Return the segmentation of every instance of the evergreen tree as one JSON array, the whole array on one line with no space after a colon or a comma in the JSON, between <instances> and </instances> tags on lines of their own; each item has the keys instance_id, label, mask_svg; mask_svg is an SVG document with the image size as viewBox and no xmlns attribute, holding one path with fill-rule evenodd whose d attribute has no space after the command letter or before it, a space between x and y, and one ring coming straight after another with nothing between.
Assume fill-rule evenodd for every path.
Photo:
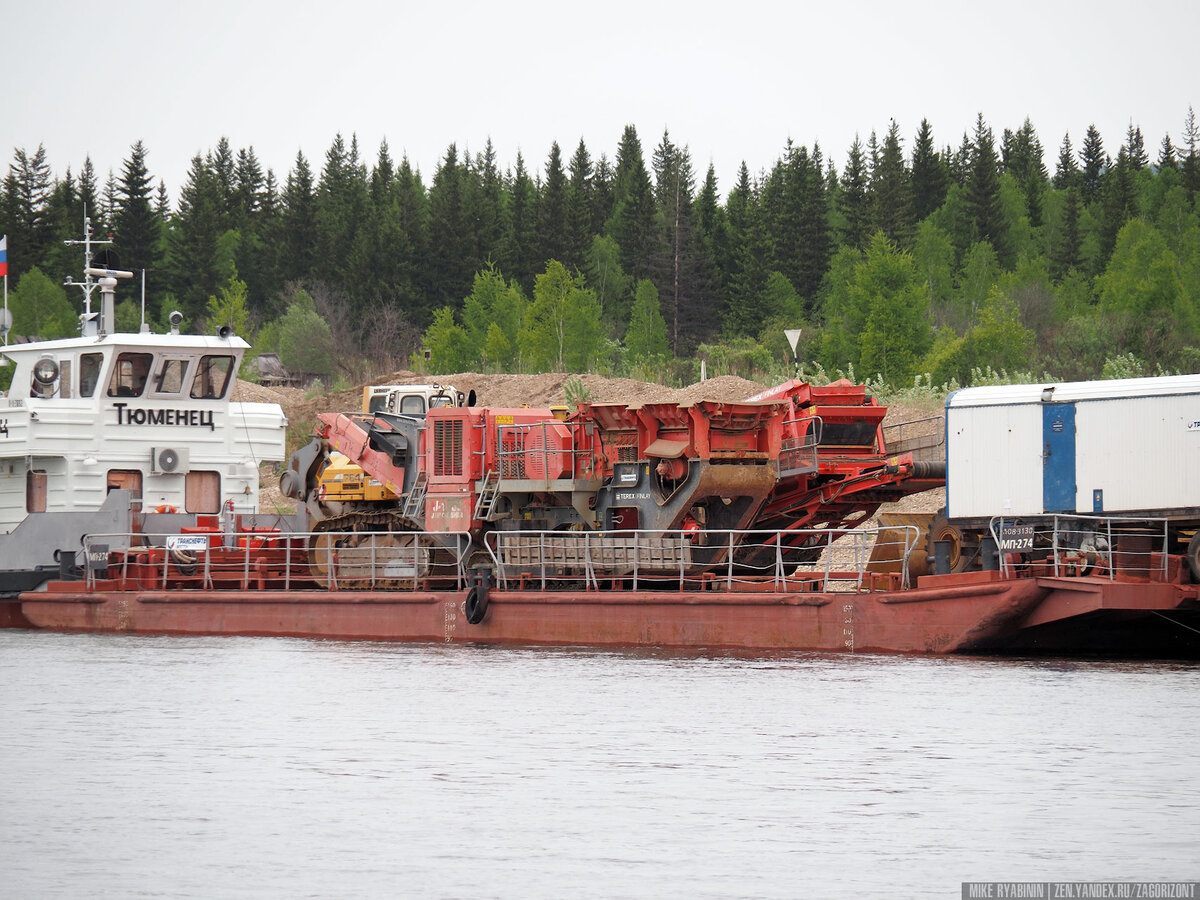
<instances>
[{"instance_id":1,"label":"evergreen tree","mask_svg":"<svg viewBox=\"0 0 1200 900\"><path fill-rule=\"evenodd\" d=\"M1165 169L1178 170L1178 162L1175 149L1168 133L1164 135L1163 139L1160 145L1160 150L1157 162L1157 167L1161 170Z\"/></svg>"},{"instance_id":2,"label":"evergreen tree","mask_svg":"<svg viewBox=\"0 0 1200 900\"><path fill-rule=\"evenodd\" d=\"M152 280L158 267L159 228L161 223L154 211L152 203L152 180L146 168L146 151L140 139L131 147L131 156L124 161L120 186L120 204L114 224L114 249L118 252L122 267L135 272L148 269L148 283Z\"/></svg>"},{"instance_id":3,"label":"evergreen tree","mask_svg":"<svg viewBox=\"0 0 1200 900\"><path fill-rule=\"evenodd\" d=\"M421 264L428 254L428 198L419 171L414 169L405 155L401 160L395 180L393 213L398 231L398 243L393 249L395 253L393 289L399 306L414 322L423 323L432 315L432 304L421 284Z\"/></svg>"},{"instance_id":4,"label":"evergreen tree","mask_svg":"<svg viewBox=\"0 0 1200 900\"><path fill-rule=\"evenodd\" d=\"M720 324L717 312L720 307L718 297L721 274L718 260L725 255L729 240L728 225L724 207L720 203L718 184L714 166L710 163L694 206L694 249L697 271L696 295L692 305L692 320L684 322L685 346L707 342L717 333Z\"/></svg>"},{"instance_id":5,"label":"evergreen tree","mask_svg":"<svg viewBox=\"0 0 1200 900\"><path fill-rule=\"evenodd\" d=\"M1198 127L1193 107L1189 106L1184 127L1184 139L1182 147L1180 168L1183 174L1184 187L1190 192L1194 202L1197 191L1200 192L1200 127Z\"/></svg>"},{"instance_id":6,"label":"evergreen tree","mask_svg":"<svg viewBox=\"0 0 1200 900\"><path fill-rule=\"evenodd\" d=\"M621 251L622 265L626 272L635 277L647 277L650 273L650 260L654 244L654 198L649 176L644 162L640 140L633 125L627 125L618 148L613 189L614 207L608 231L616 239Z\"/></svg>"},{"instance_id":7,"label":"evergreen tree","mask_svg":"<svg viewBox=\"0 0 1200 900\"><path fill-rule=\"evenodd\" d=\"M160 233L169 223L171 212L171 205L169 195L166 188L164 180L160 179L155 196L154 207L154 211L158 220Z\"/></svg>"},{"instance_id":8,"label":"evergreen tree","mask_svg":"<svg viewBox=\"0 0 1200 900\"><path fill-rule=\"evenodd\" d=\"M606 225L613 215L615 201L614 196L615 173L605 154L602 153L595 166L595 171L592 183L592 234L599 234L604 233Z\"/></svg>"},{"instance_id":9,"label":"evergreen tree","mask_svg":"<svg viewBox=\"0 0 1200 900\"><path fill-rule=\"evenodd\" d=\"M1135 127L1131 122L1128 130L1126 144L1128 161L1130 170L1136 172L1145 169L1149 164L1149 158L1145 148L1145 143L1140 127Z\"/></svg>"},{"instance_id":10,"label":"evergreen tree","mask_svg":"<svg viewBox=\"0 0 1200 900\"><path fill-rule=\"evenodd\" d=\"M80 172L78 183L78 195L81 208L79 222L84 214L95 218L99 215L100 209L98 184L94 166L89 155L85 160Z\"/></svg>"},{"instance_id":11,"label":"evergreen tree","mask_svg":"<svg viewBox=\"0 0 1200 900\"><path fill-rule=\"evenodd\" d=\"M1117 234L1127 221L1136 214L1136 189L1133 177L1133 166L1127 153L1126 146L1121 146L1115 164L1105 172L1102 182L1102 203L1103 220L1101 254L1107 260L1115 245Z\"/></svg>"},{"instance_id":12,"label":"evergreen tree","mask_svg":"<svg viewBox=\"0 0 1200 900\"><path fill-rule=\"evenodd\" d=\"M899 245L906 245L911 238L912 218L911 214L909 173L904 161L898 124L893 118L879 153L877 163L873 168L870 188L874 215L873 222L875 229L880 230L893 242Z\"/></svg>"},{"instance_id":13,"label":"evergreen tree","mask_svg":"<svg viewBox=\"0 0 1200 900\"><path fill-rule=\"evenodd\" d=\"M1064 137L1060 150L1055 174L1053 180L1053 188L1060 190L1065 190L1071 187L1079 185L1080 181L1079 171L1075 161L1074 152L1068 132Z\"/></svg>"},{"instance_id":14,"label":"evergreen tree","mask_svg":"<svg viewBox=\"0 0 1200 900\"><path fill-rule=\"evenodd\" d=\"M659 292L665 312L664 319L668 322L672 350L678 355L697 329L688 327L698 316L693 303L699 291L700 278L693 248L693 205L694 179L689 149L676 147L665 129L662 140L655 150L652 163L655 176L655 196L659 212L659 237L652 260L652 268L662 288Z\"/></svg>"},{"instance_id":15,"label":"evergreen tree","mask_svg":"<svg viewBox=\"0 0 1200 900\"><path fill-rule=\"evenodd\" d=\"M263 219L262 210L265 188L265 178L253 147L240 149L237 153L234 174L234 184L231 200L233 208L230 219L232 226L237 229L240 238L235 257L235 267L240 277L247 285L248 295L253 298L252 305L259 307L270 288L268 281L267 249L263 242Z\"/></svg>"},{"instance_id":16,"label":"evergreen tree","mask_svg":"<svg viewBox=\"0 0 1200 900\"><path fill-rule=\"evenodd\" d=\"M53 183L45 149L40 144L32 156L19 148L14 151L14 159L4 185L5 230L8 236L8 264L10 280L14 280L33 266L43 264L53 236L52 225L48 215Z\"/></svg>"},{"instance_id":17,"label":"evergreen tree","mask_svg":"<svg viewBox=\"0 0 1200 900\"><path fill-rule=\"evenodd\" d=\"M717 262L720 279L719 289L722 302L722 326L726 324L724 320L735 307L734 298L735 286L740 282L742 275L744 248L749 239L749 234L756 201L747 165L743 160L739 168L738 179L726 199L727 240L723 248L718 248Z\"/></svg>"},{"instance_id":18,"label":"evergreen tree","mask_svg":"<svg viewBox=\"0 0 1200 900\"><path fill-rule=\"evenodd\" d=\"M313 262L314 275L326 284L341 287L345 281L345 274L359 221L352 215L354 167L351 163L343 136L339 132L326 152L324 165L315 193L314 208L315 242ZM215 170L219 184L221 172L219 165Z\"/></svg>"},{"instance_id":19,"label":"evergreen tree","mask_svg":"<svg viewBox=\"0 0 1200 900\"><path fill-rule=\"evenodd\" d=\"M427 289L434 305L454 305L468 293L474 273L479 267L471 252L471 230L464 195L468 174L464 166L459 163L456 145L451 143L441 165L435 173L429 192L430 238Z\"/></svg>"},{"instance_id":20,"label":"evergreen tree","mask_svg":"<svg viewBox=\"0 0 1200 900\"><path fill-rule=\"evenodd\" d=\"M260 210L264 180L263 172L252 147L238 150L234 171L234 178L231 196L233 225L244 230L253 222Z\"/></svg>"},{"instance_id":21,"label":"evergreen tree","mask_svg":"<svg viewBox=\"0 0 1200 900\"><path fill-rule=\"evenodd\" d=\"M948 147L945 154L951 183L965 188L969 180L972 160L974 156L974 146L968 133L964 132L962 140L957 151L952 151Z\"/></svg>"},{"instance_id":22,"label":"evergreen tree","mask_svg":"<svg viewBox=\"0 0 1200 900\"><path fill-rule=\"evenodd\" d=\"M1001 200L998 168L999 164L995 152L993 134L980 113L977 119L973 144L973 154L966 194L966 203L973 225L973 241L988 240L995 249L1006 263L1009 259L1008 223Z\"/></svg>"},{"instance_id":23,"label":"evergreen tree","mask_svg":"<svg viewBox=\"0 0 1200 900\"><path fill-rule=\"evenodd\" d=\"M1082 197L1085 203L1090 203L1099 197L1101 178L1103 172L1107 164L1107 158L1104 152L1102 140L1098 131L1094 125L1089 125L1080 154L1081 160L1081 175Z\"/></svg>"},{"instance_id":24,"label":"evergreen tree","mask_svg":"<svg viewBox=\"0 0 1200 900\"><path fill-rule=\"evenodd\" d=\"M116 214L119 207L117 182L113 172L110 167L101 200L99 222L102 226L102 230L111 235Z\"/></svg>"},{"instance_id":25,"label":"evergreen tree","mask_svg":"<svg viewBox=\"0 0 1200 900\"><path fill-rule=\"evenodd\" d=\"M547 260L552 259L569 263L568 183L562 163L560 146L555 140L551 147L545 170L546 176L538 203L538 224L536 239L539 255Z\"/></svg>"},{"instance_id":26,"label":"evergreen tree","mask_svg":"<svg viewBox=\"0 0 1200 900\"><path fill-rule=\"evenodd\" d=\"M1048 174L1044 163L1042 146L1030 120L1026 118L1021 128L1014 133L1006 129L1002 157L1003 170L1014 178L1022 192L1031 224L1035 227L1042 225L1042 198L1048 183Z\"/></svg>"},{"instance_id":27,"label":"evergreen tree","mask_svg":"<svg viewBox=\"0 0 1200 900\"><path fill-rule=\"evenodd\" d=\"M1061 281L1074 268L1079 267L1081 246L1079 196L1077 187L1067 188L1060 221L1054 235L1051 246L1051 275L1057 281Z\"/></svg>"},{"instance_id":28,"label":"evergreen tree","mask_svg":"<svg viewBox=\"0 0 1200 900\"><path fill-rule=\"evenodd\" d=\"M79 239L83 217L83 209L78 196L78 184L68 168L63 179L55 184L47 206L47 217L51 237L44 256L45 270L54 273L78 273L80 260L77 247L67 246L64 242ZM7 233L0 227L0 234Z\"/></svg>"},{"instance_id":29,"label":"evergreen tree","mask_svg":"<svg viewBox=\"0 0 1200 900\"><path fill-rule=\"evenodd\" d=\"M536 248L537 198L536 189L525 168L522 155L518 151L515 169L507 180L508 196L507 229L498 258L499 265L528 290L536 274Z\"/></svg>"},{"instance_id":30,"label":"evergreen tree","mask_svg":"<svg viewBox=\"0 0 1200 900\"><path fill-rule=\"evenodd\" d=\"M472 183L477 195L469 205L475 212L475 227L476 245L473 256L482 261L494 260L505 235L504 196L504 183L497 163L495 150L490 137L486 143L483 153L477 156L475 166L475 178Z\"/></svg>"},{"instance_id":31,"label":"evergreen tree","mask_svg":"<svg viewBox=\"0 0 1200 900\"><path fill-rule=\"evenodd\" d=\"M796 259L789 281L804 299L805 312L811 312L815 308L817 295L828 268L833 248L833 237L830 216L831 201L826 189L826 180L822 173L823 159L819 145L814 144L812 153L806 160L800 155L800 165L793 171L789 170L789 195L796 197L791 204L798 212L798 245L796 249Z\"/></svg>"},{"instance_id":32,"label":"evergreen tree","mask_svg":"<svg viewBox=\"0 0 1200 900\"><path fill-rule=\"evenodd\" d=\"M857 135L848 152L847 164L841 175L837 205L843 221L841 239L842 243L856 249L864 249L871 227L871 215L865 159L861 142Z\"/></svg>"},{"instance_id":33,"label":"evergreen tree","mask_svg":"<svg viewBox=\"0 0 1200 900\"><path fill-rule=\"evenodd\" d=\"M303 280L310 276L314 267L314 257L317 241L315 215L315 203L312 172L302 152L298 152L293 169L288 173L281 199L281 222L282 242L280 266L288 279Z\"/></svg>"},{"instance_id":34,"label":"evergreen tree","mask_svg":"<svg viewBox=\"0 0 1200 900\"><path fill-rule=\"evenodd\" d=\"M173 219L168 241L169 250L167 276L169 290L188 319L194 321L202 317L208 297L213 296L227 280L230 273L221 271L217 243L224 232L222 188L215 172L198 154L193 159L181 191L178 211Z\"/></svg>"},{"instance_id":35,"label":"evergreen tree","mask_svg":"<svg viewBox=\"0 0 1200 900\"><path fill-rule=\"evenodd\" d=\"M593 165L585 143L582 137L568 166L569 179L567 191L568 205L567 239L570 248L563 261L577 268L581 267L595 232L593 222Z\"/></svg>"},{"instance_id":36,"label":"evergreen tree","mask_svg":"<svg viewBox=\"0 0 1200 900\"><path fill-rule=\"evenodd\" d=\"M233 213L234 209L235 172L236 165L233 152L227 137L222 136L218 141L209 161L209 165L220 191L222 216L227 216ZM342 140L338 135L338 141Z\"/></svg>"},{"instance_id":37,"label":"evergreen tree","mask_svg":"<svg viewBox=\"0 0 1200 900\"><path fill-rule=\"evenodd\" d=\"M739 229L740 238L736 247L736 270L727 299L727 307L724 321L726 332L732 336L750 336L757 335L768 316L765 305L767 285L776 256L773 237L761 197L753 196L746 208L744 225Z\"/></svg>"},{"instance_id":38,"label":"evergreen tree","mask_svg":"<svg viewBox=\"0 0 1200 900\"><path fill-rule=\"evenodd\" d=\"M927 119L922 119L914 144L911 169L911 189L912 217L914 222L920 222L940 207L945 199L948 183L948 177L944 163L934 147L931 126Z\"/></svg>"}]
</instances>

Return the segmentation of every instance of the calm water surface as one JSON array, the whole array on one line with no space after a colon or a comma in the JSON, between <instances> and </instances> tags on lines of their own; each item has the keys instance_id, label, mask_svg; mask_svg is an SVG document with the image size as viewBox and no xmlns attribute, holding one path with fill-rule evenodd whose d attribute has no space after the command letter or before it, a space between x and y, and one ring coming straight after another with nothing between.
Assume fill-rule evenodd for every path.
<instances>
[{"instance_id":1,"label":"calm water surface","mask_svg":"<svg viewBox=\"0 0 1200 900\"><path fill-rule=\"evenodd\" d=\"M1200 665L1180 664L776 654L769 657L363 644L252 638L157 638L0 631L0 897L719 897L958 896L961 880L1200 879Z\"/></svg>"}]
</instances>

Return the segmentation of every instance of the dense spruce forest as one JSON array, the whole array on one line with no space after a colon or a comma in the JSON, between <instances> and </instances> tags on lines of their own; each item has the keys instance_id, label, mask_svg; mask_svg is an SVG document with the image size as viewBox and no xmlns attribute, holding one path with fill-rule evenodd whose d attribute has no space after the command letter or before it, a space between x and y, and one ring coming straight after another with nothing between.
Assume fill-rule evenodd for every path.
<instances>
[{"instance_id":1,"label":"dense spruce forest","mask_svg":"<svg viewBox=\"0 0 1200 900\"><path fill-rule=\"evenodd\" d=\"M252 147L235 151L226 139L194 158L175 204L147 167L148 147L135 142L118 172L101 181L90 159L56 176L44 148L16 150L0 196L0 233L7 233L13 334L48 338L77 333L78 302L61 284L80 272L80 250L63 242L78 237L86 208L100 237L110 234L120 267L146 273L148 319L158 331L172 309L182 310L193 329L231 324L261 352L277 352L292 371L348 383L409 364L429 372L600 372L683 384L697 379L702 359L710 375L729 373L765 379L791 371L784 328L802 328L798 358L809 375L853 374L888 386L962 384L1018 375L1070 379L1200 371L1200 128L1189 108L1176 141L1167 133L1153 150L1133 123L1113 149L1092 126L1077 145L1069 133L1048 153L1030 120L997 136L982 115L960 141L939 148L928 120L907 140L896 122L846 149L840 168L824 149L787 143L770 168L753 172L743 163L734 185L718 185L713 169L698 173L688 150L665 131L647 155L634 126L626 127L611 158L579 143L567 159L556 142L540 166L521 157L502 166L491 143L473 156L450 144L428 184L406 158L394 161L385 142L368 163L354 138L335 137L318 170L300 153L283 180L261 166ZM120 327L137 329L140 315L136 289L123 288Z\"/></svg>"}]
</instances>

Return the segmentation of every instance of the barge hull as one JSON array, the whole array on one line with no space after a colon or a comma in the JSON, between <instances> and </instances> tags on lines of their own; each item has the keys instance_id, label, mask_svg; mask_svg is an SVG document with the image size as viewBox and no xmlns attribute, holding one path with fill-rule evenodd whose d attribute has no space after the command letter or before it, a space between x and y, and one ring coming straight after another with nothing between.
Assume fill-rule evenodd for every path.
<instances>
[{"instance_id":1,"label":"barge hull","mask_svg":"<svg viewBox=\"0 0 1200 900\"><path fill-rule=\"evenodd\" d=\"M1002 579L991 572L921 578L917 589L874 593L581 591L491 590L481 622L467 621L467 591L87 591L79 583L53 582L46 591L21 595L21 616L33 627L61 631L191 635L256 635L407 642L559 645L929 653L1037 651L1049 610L1072 620L1077 615L1064 608L1063 594L1080 594L1080 579ZM1078 617L1121 621L1126 632L1148 616L1169 611L1173 621L1196 622L1196 586L1148 585L1131 600L1128 590L1098 579L1086 585L1087 602L1078 608ZM1065 646L1055 639L1053 651L1095 649ZM1184 655L1200 651L1193 640Z\"/></svg>"}]
</instances>

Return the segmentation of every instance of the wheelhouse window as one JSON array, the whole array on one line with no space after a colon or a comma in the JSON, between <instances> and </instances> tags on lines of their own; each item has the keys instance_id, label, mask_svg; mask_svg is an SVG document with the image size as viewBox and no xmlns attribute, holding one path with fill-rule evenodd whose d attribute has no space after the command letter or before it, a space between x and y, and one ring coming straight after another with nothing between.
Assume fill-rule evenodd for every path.
<instances>
[{"instance_id":1,"label":"wheelhouse window","mask_svg":"<svg viewBox=\"0 0 1200 900\"><path fill-rule=\"evenodd\" d=\"M90 397L94 396L99 380L103 361L103 353L84 353L80 355L79 368L79 397Z\"/></svg>"},{"instance_id":2,"label":"wheelhouse window","mask_svg":"<svg viewBox=\"0 0 1200 900\"><path fill-rule=\"evenodd\" d=\"M233 369L233 357L228 355L206 355L201 358L192 386L190 397L197 399L219 399L225 396Z\"/></svg>"},{"instance_id":3,"label":"wheelhouse window","mask_svg":"<svg viewBox=\"0 0 1200 900\"><path fill-rule=\"evenodd\" d=\"M144 392L153 359L152 353L127 352L119 353L107 393L109 397L140 397Z\"/></svg>"},{"instance_id":4,"label":"wheelhouse window","mask_svg":"<svg viewBox=\"0 0 1200 900\"><path fill-rule=\"evenodd\" d=\"M154 392L161 394L178 394L183 390L189 359L166 358L161 360L159 368L154 377Z\"/></svg>"}]
</instances>

